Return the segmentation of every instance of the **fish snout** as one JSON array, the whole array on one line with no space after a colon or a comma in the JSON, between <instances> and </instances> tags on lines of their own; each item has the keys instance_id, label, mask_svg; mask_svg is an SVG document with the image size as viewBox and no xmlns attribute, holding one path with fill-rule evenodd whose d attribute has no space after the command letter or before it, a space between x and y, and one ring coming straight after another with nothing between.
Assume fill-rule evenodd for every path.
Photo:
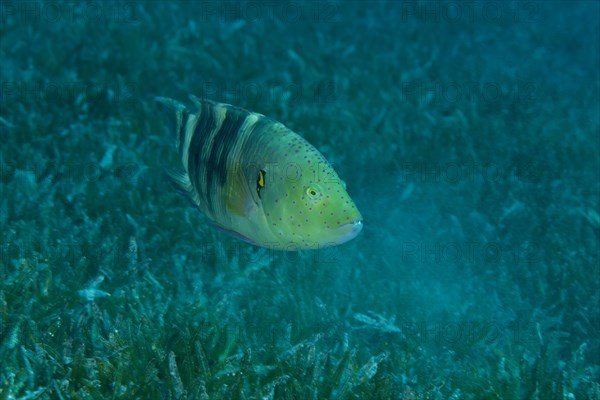
<instances>
[{"instance_id":1,"label":"fish snout","mask_svg":"<svg viewBox=\"0 0 600 400\"><path fill-rule=\"evenodd\" d=\"M363 227L363 223L361 219L348 223L336 228L337 240L337 245L348 241L356 237L361 231Z\"/></svg>"}]
</instances>

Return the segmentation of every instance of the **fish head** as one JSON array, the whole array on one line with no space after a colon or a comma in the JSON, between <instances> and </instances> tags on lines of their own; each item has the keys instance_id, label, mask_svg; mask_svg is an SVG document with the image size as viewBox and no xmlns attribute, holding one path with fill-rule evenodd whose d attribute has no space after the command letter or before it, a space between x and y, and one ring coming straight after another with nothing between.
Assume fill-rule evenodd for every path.
<instances>
[{"instance_id":1,"label":"fish head","mask_svg":"<svg viewBox=\"0 0 600 400\"><path fill-rule=\"evenodd\" d=\"M362 215L347 192L345 182L341 180L329 163L322 156L312 159L293 160L280 164L272 179L261 192L262 203L268 225L276 237L289 244L289 250L304 249L315 249L339 245L356 237L362 229Z\"/></svg>"}]
</instances>

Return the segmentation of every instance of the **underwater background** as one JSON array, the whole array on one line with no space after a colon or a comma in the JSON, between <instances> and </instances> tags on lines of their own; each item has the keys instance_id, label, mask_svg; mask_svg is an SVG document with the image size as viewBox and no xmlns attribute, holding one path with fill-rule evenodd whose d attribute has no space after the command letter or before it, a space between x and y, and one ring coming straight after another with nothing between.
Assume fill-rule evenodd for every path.
<instances>
[{"instance_id":1,"label":"underwater background","mask_svg":"<svg viewBox=\"0 0 600 400\"><path fill-rule=\"evenodd\" d=\"M0 11L0 399L600 399L600 277L599 262L600 102L599 3L595 1L324 1L301 2L139 1L100 2L2 1ZM364 229L356 239L337 247L313 251L283 252L254 247L211 228L200 213L170 187L162 168L181 166L169 130L169 118L153 96L167 96L187 103L190 94L240 106L273 117L306 138L332 162L364 217Z\"/></svg>"}]
</instances>

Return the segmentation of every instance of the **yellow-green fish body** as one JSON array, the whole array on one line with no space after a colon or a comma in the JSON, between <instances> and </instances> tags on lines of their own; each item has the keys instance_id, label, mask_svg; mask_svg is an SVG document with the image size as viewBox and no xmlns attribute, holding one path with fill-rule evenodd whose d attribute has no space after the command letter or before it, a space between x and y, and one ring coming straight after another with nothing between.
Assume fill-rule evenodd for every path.
<instances>
[{"instance_id":1,"label":"yellow-green fish body","mask_svg":"<svg viewBox=\"0 0 600 400\"><path fill-rule=\"evenodd\" d=\"M197 109L194 113L177 101L157 96L158 101L172 108L176 115L176 143L185 171L181 173L169 173L171 180L217 227L256 245L281 250L316 249L341 244L357 236L362 228L362 216L347 193L343 182L323 156L304 139L280 123L257 113L191 96Z\"/></svg>"}]
</instances>

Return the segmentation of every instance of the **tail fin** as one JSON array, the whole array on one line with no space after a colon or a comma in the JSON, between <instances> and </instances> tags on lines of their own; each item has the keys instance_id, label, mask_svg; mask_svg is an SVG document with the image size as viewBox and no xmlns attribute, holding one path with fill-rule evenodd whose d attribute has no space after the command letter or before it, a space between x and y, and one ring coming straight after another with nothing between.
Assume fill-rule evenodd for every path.
<instances>
[{"instance_id":1,"label":"tail fin","mask_svg":"<svg viewBox=\"0 0 600 400\"><path fill-rule=\"evenodd\" d=\"M185 137L185 132L184 117L189 114L189 112L184 104L172 99L164 97L159 96L155 96L154 100L166 106L175 112L175 121L176 125L173 133L175 138L176 146L178 152L181 152L181 144Z\"/></svg>"}]
</instances>

